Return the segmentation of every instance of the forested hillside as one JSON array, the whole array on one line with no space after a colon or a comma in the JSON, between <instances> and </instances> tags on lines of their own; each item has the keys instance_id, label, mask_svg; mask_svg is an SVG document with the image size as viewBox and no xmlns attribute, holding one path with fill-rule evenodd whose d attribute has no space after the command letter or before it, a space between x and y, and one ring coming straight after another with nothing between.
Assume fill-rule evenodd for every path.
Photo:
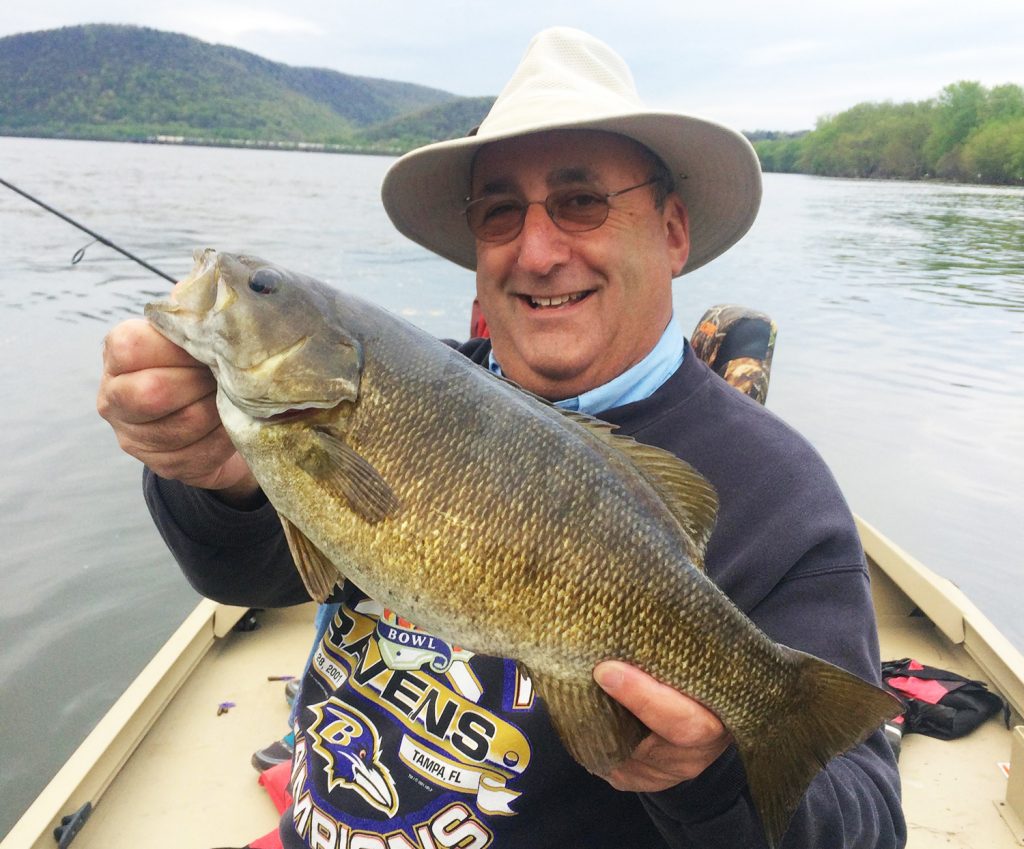
<instances>
[{"instance_id":1,"label":"forested hillside","mask_svg":"<svg viewBox=\"0 0 1024 849\"><path fill-rule=\"evenodd\" d=\"M322 69L290 67L234 48L209 44L188 36L129 26L88 25L0 38L0 134L105 139L143 139L156 136L194 137L210 141L242 140L323 143L390 150L462 134L481 120L490 101L465 98L414 84L353 76ZM421 125L413 116L423 111L427 117ZM388 131L389 122L397 122L395 134Z\"/></svg>"},{"instance_id":2,"label":"forested hillside","mask_svg":"<svg viewBox=\"0 0 1024 849\"><path fill-rule=\"evenodd\" d=\"M370 152L398 153L432 141L461 136L482 121L494 99L464 97L414 84L348 75L329 70L286 66L235 48L209 44L192 37L137 27L95 24L0 38L0 135L127 140L179 139L199 143L288 144ZM942 179L1024 185L1024 89L1012 83L988 89L976 82L962 81L947 86L935 99L904 103L864 103L818 121L815 130L800 134L749 133L765 170L860 178Z\"/></svg>"},{"instance_id":3,"label":"forested hillside","mask_svg":"<svg viewBox=\"0 0 1024 849\"><path fill-rule=\"evenodd\" d=\"M962 181L1007 184L1024 184L1024 88L1010 83L989 89L976 82L962 81L947 86L937 98L921 102L893 103L863 103L834 116L820 119L815 129L809 133L758 139L754 144L765 171L793 172L842 177L920 179L930 177Z\"/></svg>"}]
</instances>

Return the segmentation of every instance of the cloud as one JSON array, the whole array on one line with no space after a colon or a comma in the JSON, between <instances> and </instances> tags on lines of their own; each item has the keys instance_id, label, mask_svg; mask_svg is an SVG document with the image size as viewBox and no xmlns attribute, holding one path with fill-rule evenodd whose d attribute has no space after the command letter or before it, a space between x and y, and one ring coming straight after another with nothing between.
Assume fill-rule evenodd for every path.
<instances>
[{"instance_id":1,"label":"cloud","mask_svg":"<svg viewBox=\"0 0 1024 849\"><path fill-rule=\"evenodd\" d=\"M811 40L801 40L799 41L784 41L750 49L744 57L746 64L757 67L784 65L807 61L823 54L828 46L823 42Z\"/></svg>"},{"instance_id":2,"label":"cloud","mask_svg":"<svg viewBox=\"0 0 1024 849\"><path fill-rule=\"evenodd\" d=\"M326 32L320 25L308 19L295 16L283 11L238 5L216 5L179 9L166 15L167 27L177 30L182 30L206 40L232 44L237 44L252 36L280 35L321 36Z\"/></svg>"},{"instance_id":3,"label":"cloud","mask_svg":"<svg viewBox=\"0 0 1024 849\"><path fill-rule=\"evenodd\" d=\"M369 3L361 0L221 0L141 4L134 0L48 0L34 4L8 1L0 23L0 35L90 22L131 23L195 36L207 41L228 44L283 63L330 68L351 74L415 82L463 95L496 95L516 65L530 37L545 25L560 24L580 27L609 42L629 63L642 97L654 107L696 112L745 129L808 129L821 117L869 100L927 100L958 79L977 80L987 86L1008 82L1023 83L1020 59L1024 28L1021 0L973 0L967 15L961 0L862 0L857 4L809 3L804 0L779 0L772 4L725 0L703 5L667 0L591 0L520 0L512 6L487 9L467 0L433 0L429 3Z\"/></svg>"}]
</instances>

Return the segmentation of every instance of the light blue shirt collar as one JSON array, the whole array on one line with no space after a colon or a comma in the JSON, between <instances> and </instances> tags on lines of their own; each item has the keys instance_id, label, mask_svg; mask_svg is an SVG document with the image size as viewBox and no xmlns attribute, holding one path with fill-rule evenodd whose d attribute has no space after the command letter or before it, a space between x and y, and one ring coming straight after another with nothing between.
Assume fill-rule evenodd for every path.
<instances>
[{"instance_id":1,"label":"light blue shirt collar","mask_svg":"<svg viewBox=\"0 0 1024 849\"><path fill-rule=\"evenodd\" d=\"M654 348L639 362L607 383L574 397L554 402L560 408L595 415L606 410L644 399L653 394L682 364L685 352L685 339L674 315ZM487 367L493 372L501 376L501 369L491 350Z\"/></svg>"}]
</instances>

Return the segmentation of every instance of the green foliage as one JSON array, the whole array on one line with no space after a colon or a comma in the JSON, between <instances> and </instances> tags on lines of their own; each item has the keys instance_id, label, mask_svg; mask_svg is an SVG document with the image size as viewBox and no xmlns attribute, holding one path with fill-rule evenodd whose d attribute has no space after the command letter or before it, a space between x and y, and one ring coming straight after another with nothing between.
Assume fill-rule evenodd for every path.
<instances>
[{"instance_id":1,"label":"green foliage","mask_svg":"<svg viewBox=\"0 0 1024 849\"><path fill-rule=\"evenodd\" d=\"M986 111L986 121L1007 121L1016 118L1024 117L1024 90L1019 86L1011 84L1005 84L991 89L987 98Z\"/></svg>"},{"instance_id":2,"label":"green foliage","mask_svg":"<svg viewBox=\"0 0 1024 849\"><path fill-rule=\"evenodd\" d=\"M754 145L765 171L796 172L839 177L917 179L931 177L992 183L1024 183L1024 89L1011 83L987 89L976 82L961 81L945 87L936 99L915 103L862 103L839 114L820 119L813 131L800 136L780 137L762 133Z\"/></svg>"},{"instance_id":3,"label":"green foliage","mask_svg":"<svg viewBox=\"0 0 1024 849\"><path fill-rule=\"evenodd\" d=\"M798 170L797 165L801 150L802 140L806 133L781 134L760 131L748 135L761 161L763 170L780 173L792 173Z\"/></svg>"},{"instance_id":4,"label":"green foliage","mask_svg":"<svg viewBox=\"0 0 1024 849\"><path fill-rule=\"evenodd\" d=\"M903 177L918 178L924 176L926 166L920 153L921 147L929 132L929 107L923 104L895 104L888 102L879 104L861 104L839 115L819 121L816 130L804 137L797 159L797 170L814 174L849 177Z\"/></svg>"},{"instance_id":5,"label":"green foliage","mask_svg":"<svg viewBox=\"0 0 1024 849\"><path fill-rule=\"evenodd\" d=\"M479 125L493 104L495 98L466 98L455 103L436 106L388 121L358 133L357 138L367 143L378 143L399 141L403 147L411 148L437 140L445 140L465 136L470 130Z\"/></svg>"},{"instance_id":6,"label":"green foliage","mask_svg":"<svg viewBox=\"0 0 1024 849\"><path fill-rule=\"evenodd\" d=\"M931 132L925 144L924 152L929 162L933 163L938 176L956 178L962 176L959 158L960 149L969 136L982 124L985 111L986 90L977 82L962 81L947 86L937 99Z\"/></svg>"},{"instance_id":7,"label":"green foliage","mask_svg":"<svg viewBox=\"0 0 1024 849\"><path fill-rule=\"evenodd\" d=\"M212 142L319 143L397 152L410 140L417 145L442 138L431 133L464 118L467 103L478 107L477 101L418 85L346 75L322 69L289 67L234 48L207 44L191 37L138 27L91 25L0 38L0 134L124 140L142 140L158 136L177 136ZM430 119L420 128L407 116L425 111ZM387 132L388 125L404 120L400 130Z\"/></svg>"},{"instance_id":8,"label":"green foliage","mask_svg":"<svg viewBox=\"0 0 1024 849\"><path fill-rule=\"evenodd\" d=\"M960 160L963 170L980 182L993 183L1015 182L1024 184L1024 115L1016 118L988 123L970 136L960 153Z\"/></svg>"},{"instance_id":9,"label":"green foliage","mask_svg":"<svg viewBox=\"0 0 1024 849\"><path fill-rule=\"evenodd\" d=\"M0 38L0 134L72 138L147 140L160 136L180 137L197 143L322 145L353 151L399 153L422 144L464 135L481 121L493 102L491 98L464 98L414 84L351 76L317 68L294 68L229 47L208 44L193 38L139 27L88 25ZM761 131L748 134L766 171L796 172L835 176L916 179L930 177L998 183L1024 183L1024 89L1011 83L987 89L977 82L962 81L946 86L936 98L918 103L862 103L837 115L821 118L813 132L790 134Z\"/></svg>"}]
</instances>

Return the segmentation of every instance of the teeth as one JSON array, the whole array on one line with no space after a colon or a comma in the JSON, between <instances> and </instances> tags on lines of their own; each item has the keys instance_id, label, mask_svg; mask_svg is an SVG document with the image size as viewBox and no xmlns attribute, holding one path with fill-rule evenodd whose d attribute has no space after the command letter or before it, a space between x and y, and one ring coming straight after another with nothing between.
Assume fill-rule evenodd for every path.
<instances>
[{"instance_id":1,"label":"teeth","mask_svg":"<svg viewBox=\"0 0 1024 849\"><path fill-rule=\"evenodd\" d=\"M560 306L567 303L577 301L583 298L586 293L581 293L552 297L550 298L530 296L531 305L545 307Z\"/></svg>"}]
</instances>

